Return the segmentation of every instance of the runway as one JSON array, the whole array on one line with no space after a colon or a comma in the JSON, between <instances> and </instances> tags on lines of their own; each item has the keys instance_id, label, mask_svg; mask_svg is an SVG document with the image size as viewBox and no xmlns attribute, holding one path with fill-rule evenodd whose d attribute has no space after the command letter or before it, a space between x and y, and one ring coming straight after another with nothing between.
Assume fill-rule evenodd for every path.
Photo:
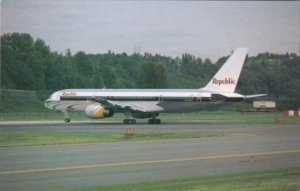
<instances>
[{"instance_id":1,"label":"runway","mask_svg":"<svg viewBox=\"0 0 300 191\"><path fill-rule=\"evenodd\" d=\"M291 167L300 167L300 129L299 124L290 125L284 124L227 124L209 122L205 123L201 122L187 123L179 123L155 125L141 124L134 125L136 133L143 132L209 132L220 136L203 138L144 141L132 141L84 144L13 147L0 147L0 190L62 190L99 185L116 184L175 178L216 174L224 173L250 171ZM62 123L42 124L16 124L0 124L0 130L23 131L50 131L95 132L125 132L127 128L132 126L112 122L102 123L93 122L89 123L82 122L67 124Z\"/></svg>"}]
</instances>

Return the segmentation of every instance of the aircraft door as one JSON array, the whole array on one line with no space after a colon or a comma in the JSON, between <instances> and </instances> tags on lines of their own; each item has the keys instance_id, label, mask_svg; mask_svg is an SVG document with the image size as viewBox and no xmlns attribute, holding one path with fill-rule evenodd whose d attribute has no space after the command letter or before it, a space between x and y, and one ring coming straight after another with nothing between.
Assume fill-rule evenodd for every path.
<instances>
[{"instance_id":1,"label":"aircraft door","mask_svg":"<svg viewBox=\"0 0 300 191\"><path fill-rule=\"evenodd\" d=\"M197 102L201 102L202 100L201 101L202 95L203 94L199 93L195 96L197 96Z\"/></svg>"},{"instance_id":2,"label":"aircraft door","mask_svg":"<svg viewBox=\"0 0 300 191\"><path fill-rule=\"evenodd\" d=\"M160 95L159 97L159 101L163 101L163 95Z\"/></svg>"}]
</instances>

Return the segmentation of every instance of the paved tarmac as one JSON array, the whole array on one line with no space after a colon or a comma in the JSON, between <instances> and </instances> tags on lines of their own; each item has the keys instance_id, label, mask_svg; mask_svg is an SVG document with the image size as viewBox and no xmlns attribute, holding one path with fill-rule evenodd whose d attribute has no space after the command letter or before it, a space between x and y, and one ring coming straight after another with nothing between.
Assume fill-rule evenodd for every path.
<instances>
[{"instance_id":1,"label":"paved tarmac","mask_svg":"<svg viewBox=\"0 0 300 191\"><path fill-rule=\"evenodd\" d=\"M143 132L208 132L222 136L202 138L147 141L137 141L83 144L36 146L14 147L0 147L0 190L44 190L62 190L99 185L126 183L205 175L281 168L288 167L300 167L300 129L299 124L292 125L282 124L237 124L205 122L181 123L154 125L143 124L131 125L126 125L110 122L106 123L100 122L85 123L83 122L67 124L57 122L53 123L0 123L0 130L23 131L60 131L83 132L125 132L128 127L135 127L136 133Z\"/></svg>"}]
</instances>

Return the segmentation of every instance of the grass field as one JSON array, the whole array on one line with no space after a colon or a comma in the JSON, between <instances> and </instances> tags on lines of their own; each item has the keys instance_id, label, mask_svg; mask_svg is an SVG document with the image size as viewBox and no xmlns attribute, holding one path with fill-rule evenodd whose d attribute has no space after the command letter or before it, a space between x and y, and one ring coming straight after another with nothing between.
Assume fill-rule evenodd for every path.
<instances>
[{"instance_id":1,"label":"grass field","mask_svg":"<svg viewBox=\"0 0 300 191\"><path fill-rule=\"evenodd\" d=\"M182 120L191 121L195 120L196 121L218 122L227 123L275 123L275 119L279 119L281 123L300 123L300 117L287 117L283 116L281 112L246 112L224 111L212 111L210 112L207 111L203 112L188 113L180 114L161 114L161 119L163 119L166 121Z\"/></svg>"},{"instance_id":2,"label":"grass field","mask_svg":"<svg viewBox=\"0 0 300 191\"><path fill-rule=\"evenodd\" d=\"M164 122L175 121L198 121L211 122L234 123L275 123L275 119L279 119L281 123L300 123L300 117L287 117L283 116L281 112L247 112L223 111L201 111L203 112L186 113L182 113L168 114L160 113L159 118ZM20 113L17 112L13 113L0 113L0 121L19 121L52 120L56 120L63 121L64 119L63 113L59 112L30 112ZM70 116L72 121L91 121L91 119L87 118L83 112L70 112ZM109 118L99 119L106 121L118 121L122 122L125 117L123 114L116 113L113 117ZM138 122L146 122L148 119L137 119Z\"/></svg>"},{"instance_id":3,"label":"grass field","mask_svg":"<svg viewBox=\"0 0 300 191\"><path fill-rule=\"evenodd\" d=\"M87 143L111 142L120 141L126 141L149 140L169 139L188 138L198 138L216 136L222 136L220 135L216 135L204 132L180 133L137 133L133 135L128 135L125 133L99 133L77 132L46 132L26 131L22 131L14 132L6 130L6 131L0 130L0 146L24 146L43 145L64 144Z\"/></svg>"},{"instance_id":4,"label":"grass field","mask_svg":"<svg viewBox=\"0 0 300 191\"><path fill-rule=\"evenodd\" d=\"M211 136L221 136L219 135L212 135L204 132L194 133L158 133L136 134L134 136L128 137L121 133L92 133L70 132L46 132L24 131L21 130L16 132L7 130L0 130L0 146L12 146L35 145L63 144L88 143L114 141L145 140L163 139L186 138L197 138ZM275 124L277 119L284 124L288 123L293 124L300 124L300 117L285 117L281 115L281 113L272 112L266 113L246 113L214 111L212 112L201 112L181 114L161 114L160 117L163 123L167 123L179 121L194 121L209 122L232 123L242 123L265 124ZM60 113L48 114L47 115L41 114L36 115L31 113L17 117L13 116L11 120L26 120L30 121L39 120L59 120L63 121L63 117ZM76 112L72 115L71 113L72 121L90 121L81 113ZM106 121L119 121L121 124L124 117L122 114L117 114L115 117L103 119ZM137 121L138 123L148 121L142 119ZM27 116L31 118L26 118Z\"/></svg>"},{"instance_id":5,"label":"grass field","mask_svg":"<svg viewBox=\"0 0 300 191\"><path fill-rule=\"evenodd\" d=\"M147 191L300 191L300 167L295 168L272 170L268 171L235 173L229 174L215 175L196 177L156 181L143 182L137 183L125 184L106 186L100 186L71 190L74 191L142 191L140 190Z\"/></svg>"}]
</instances>

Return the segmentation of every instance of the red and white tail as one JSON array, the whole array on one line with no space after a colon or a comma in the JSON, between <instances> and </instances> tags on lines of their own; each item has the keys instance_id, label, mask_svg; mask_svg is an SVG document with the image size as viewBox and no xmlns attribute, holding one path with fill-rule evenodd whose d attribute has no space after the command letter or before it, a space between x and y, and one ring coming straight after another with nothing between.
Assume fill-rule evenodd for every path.
<instances>
[{"instance_id":1,"label":"red and white tail","mask_svg":"<svg viewBox=\"0 0 300 191\"><path fill-rule=\"evenodd\" d=\"M234 93L241 71L242 68L245 60L248 49L246 48L237 48L224 64L215 75L204 88L200 90L206 91L217 92Z\"/></svg>"}]
</instances>

